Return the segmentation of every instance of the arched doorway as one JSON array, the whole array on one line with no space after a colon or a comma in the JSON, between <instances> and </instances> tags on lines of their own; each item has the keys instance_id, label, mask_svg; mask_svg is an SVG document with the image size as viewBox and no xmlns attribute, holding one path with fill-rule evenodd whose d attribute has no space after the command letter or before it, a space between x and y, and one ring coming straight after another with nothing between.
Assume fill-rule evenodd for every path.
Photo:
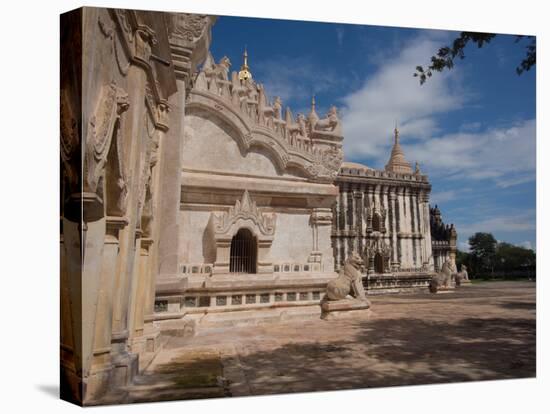
<instances>
[{"instance_id":1,"label":"arched doorway","mask_svg":"<svg viewBox=\"0 0 550 414\"><path fill-rule=\"evenodd\" d=\"M379 273L378 274L384 273L384 261L383 256L379 253L377 253L374 258L374 263L375 273Z\"/></svg>"},{"instance_id":2,"label":"arched doorway","mask_svg":"<svg viewBox=\"0 0 550 414\"><path fill-rule=\"evenodd\" d=\"M243 228L238 230L237 234L232 238L230 250L230 273L256 273L257 244L256 239L250 230Z\"/></svg>"}]
</instances>

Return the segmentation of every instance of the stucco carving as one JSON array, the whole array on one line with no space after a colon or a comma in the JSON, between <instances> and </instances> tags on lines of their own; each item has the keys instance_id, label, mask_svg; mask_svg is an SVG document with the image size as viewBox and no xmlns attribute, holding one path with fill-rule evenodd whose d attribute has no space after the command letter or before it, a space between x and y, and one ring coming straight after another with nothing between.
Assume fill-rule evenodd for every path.
<instances>
[{"instance_id":1,"label":"stucco carving","mask_svg":"<svg viewBox=\"0 0 550 414\"><path fill-rule=\"evenodd\" d=\"M106 22L99 14L98 19L98 23L101 33L107 38L111 40L111 46L115 60L117 64L118 69L122 76L127 76L131 64L130 62L125 55L126 54L120 52L119 39L115 35L115 30L113 26Z\"/></svg>"},{"instance_id":2,"label":"stucco carving","mask_svg":"<svg viewBox=\"0 0 550 414\"><path fill-rule=\"evenodd\" d=\"M246 189L241 199L236 201L235 206L230 208L229 211L221 214L212 213L215 234L227 234L231 232L232 226L240 220L245 221L251 221L260 233L267 236L273 236L275 229L276 217L274 213L265 213L260 211L257 206L255 201L251 200L249 193Z\"/></svg>"},{"instance_id":3,"label":"stucco carving","mask_svg":"<svg viewBox=\"0 0 550 414\"><path fill-rule=\"evenodd\" d=\"M309 173L312 177L321 178L327 177L333 179L338 175L338 171L343 160L343 151L332 148L317 154L313 163L306 168Z\"/></svg>"},{"instance_id":4,"label":"stucco carving","mask_svg":"<svg viewBox=\"0 0 550 414\"><path fill-rule=\"evenodd\" d=\"M382 233L386 232L385 224L387 211L380 202L381 201L377 200L376 201L369 203L365 209L366 223L366 230L368 234L374 231L378 231Z\"/></svg>"},{"instance_id":5,"label":"stucco carving","mask_svg":"<svg viewBox=\"0 0 550 414\"><path fill-rule=\"evenodd\" d=\"M316 121L319 126L315 131L311 124L313 118L299 114L295 119L290 108L286 107L284 121L282 117L282 102L278 97L271 103L262 84L257 83L253 79L239 80L237 72L233 71L230 78L228 74L230 65L229 59L223 58L217 64L209 52L205 63L194 79L193 86L188 96L187 107L191 112L195 107L209 111L234 127L239 133L240 144L247 150L252 146L262 146L271 151L274 156L274 161L284 170L290 167L300 168L313 181L331 182L336 176L343 160L341 127L335 106L331 108L326 118Z\"/></svg>"},{"instance_id":6,"label":"stucco carving","mask_svg":"<svg viewBox=\"0 0 550 414\"><path fill-rule=\"evenodd\" d=\"M89 121L85 146L86 148L84 167L84 192L97 193L101 200L103 191L99 184L102 179L105 166L112 141L114 129L117 127L117 121L123 112L127 110L129 106L129 101L127 93L122 89L118 87L114 82L103 87L95 110ZM118 167L120 174L117 184L120 190L118 204L121 211L125 210L125 202L127 191L125 180L125 171L123 163L123 158L120 153L117 156ZM117 151L122 151L122 145L117 141ZM116 140L120 140L118 133L117 136Z\"/></svg>"},{"instance_id":7,"label":"stucco carving","mask_svg":"<svg viewBox=\"0 0 550 414\"><path fill-rule=\"evenodd\" d=\"M364 256L366 260L367 267L367 271L369 274L375 272L388 273L390 272L390 264L391 248L384 240L380 232L375 231L371 233L371 238L366 240L366 243L364 252ZM382 263L382 269L377 269L375 262L378 255Z\"/></svg>"},{"instance_id":8,"label":"stucco carving","mask_svg":"<svg viewBox=\"0 0 550 414\"><path fill-rule=\"evenodd\" d=\"M333 132L341 136L341 124L339 118L337 114L337 108L333 105L329 110L325 118L317 120L315 124L313 125L313 129L321 131L328 131Z\"/></svg>"},{"instance_id":9,"label":"stucco carving","mask_svg":"<svg viewBox=\"0 0 550 414\"><path fill-rule=\"evenodd\" d=\"M80 146L80 139L77 118L70 100L70 94L66 89L62 89L60 99L61 125L60 124L61 134L61 156L64 173L70 187L74 189L78 186L80 171L79 162L75 162L75 156L79 152Z\"/></svg>"},{"instance_id":10,"label":"stucco carving","mask_svg":"<svg viewBox=\"0 0 550 414\"><path fill-rule=\"evenodd\" d=\"M210 224L210 228L212 240L215 246L216 256L213 271L215 273L228 273L230 270L230 260L229 253L232 239L241 228L246 228L251 231L256 241L257 251L257 267L256 271L260 273L273 272L273 265L270 258L270 249L274 238L276 221L276 215L273 213L262 212L250 197L249 193L245 190L241 199L236 201L235 206L231 207L228 212L220 213L211 212Z\"/></svg>"},{"instance_id":11,"label":"stucco carving","mask_svg":"<svg viewBox=\"0 0 550 414\"><path fill-rule=\"evenodd\" d=\"M198 40L203 34L208 25L210 20L209 16L196 14L176 13L171 13L168 22L168 28L170 36L171 37L179 38L186 41L191 42Z\"/></svg>"}]
</instances>

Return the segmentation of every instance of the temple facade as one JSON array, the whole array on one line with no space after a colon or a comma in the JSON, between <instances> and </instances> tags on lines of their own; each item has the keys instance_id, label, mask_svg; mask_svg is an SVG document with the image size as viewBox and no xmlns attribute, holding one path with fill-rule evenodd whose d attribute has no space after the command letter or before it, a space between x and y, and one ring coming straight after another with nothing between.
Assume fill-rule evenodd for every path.
<instances>
[{"instance_id":1,"label":"temple facade","mask_svg":"<svg viewBox=\"0 0 550 414\"><path fill-rule=\"evenodd\" d=\"M370 293L407 290L427 287L434 271L438 271L447 259L454 264L456 249L456 232L453 226L444 226L441 221L439 210L430 208L429 199L431 188L428 177L421 173L418 163L413 169L407 160L400 144L399 132L396 127L394 131L394 142L389 160L383 170L377 170L358 163L343 162L336 180L339 190L339 196L333 210L332 236L336 270L340 269L346 258L353 252L360 254L364 261L364 287Z\"/></svg>"},{"instance_id":2,"label":"temple facade","mask_svg":"<svg viewBox=\"0 0 550 414\"><path fill-rule=\"evenodd\" d=\"M308 115L296 114L277 97L270 98L262 83L256 80L246 52L239 70L232 70L227 56L216 61L209 51L214 16L85 7L61 16L61 200L60 223L61 309L61 397L86 405L109 401L109 393L120 394L158 353L166 336L193 333L199 329L241 323L320 317L320 303L328 282L335 279L346 258L355 252L364 260L363 281L367 291L427 286L428 277L446 260L454 260L457 231L442 224L439 212L428 207L430 183L417 167L414 172L401 150L397 129L391 157L384 171L343 161L344 133L336 107L318 116L314 98Z\"/></svg>"},{"instance_id":3,"label":"temple facade","mask_svg":"<svg viewBox=\"0 0 550 414\"><path fill-rule=\"evenodd\" d=\"M187 91L198 64L206 58L215 17L210 16L85 7L63 14L60 23L61 75L60 79L61 155L60 267L61 287L61 397L80 404L91 404L108 400L110 391L123 399L124 389L161 348L160 332L155 323L155 296L157 284L178 283L184 286L179 270L178 224L180 211L182 138Z\"/></svg>"},{"instance_id":4,"label":"temple facade","mask_svg":"<svg viewBox=\"0 0 550 414\"><path fill-rule=\"evenodd\" d=\"M309 116L293 115L289 107L284 108L280 98L270 99L262 84L254 80L246 51L240 71L230 71L231 63L226 56L217 63L209 53L201 69L194 76L187 98L183 136L179 247L179 275L187 284L157 289L156 306L163 319L158 323L163 331L182 329L200 319L201 324L215 323L230 314L226 311L246 311L238 317L260 318L260 312L270 308L268 318L300 316L309 311L317 312L318 308L308 309L304 306L318 304L328 281L336 276L331 241L332 207L336 201L339 189L333 184L343 159L341 123L335 107L324 117L317 116L314 100Z\"/></svg>"},{"instance_id":5,"label":"temple facade","mask_svg":"<svg viewBox=\"0 0 550 414\"><path fill-rule=\"evenodd\" d=\"M442 220L440 209L436 206L430 209L430 225L432 241L432 249L434 261L434 269L436 272L440 270L446 261L451 261L456 269L457 233L454 224L446 225Z\"/></svg>"}]
</instances>

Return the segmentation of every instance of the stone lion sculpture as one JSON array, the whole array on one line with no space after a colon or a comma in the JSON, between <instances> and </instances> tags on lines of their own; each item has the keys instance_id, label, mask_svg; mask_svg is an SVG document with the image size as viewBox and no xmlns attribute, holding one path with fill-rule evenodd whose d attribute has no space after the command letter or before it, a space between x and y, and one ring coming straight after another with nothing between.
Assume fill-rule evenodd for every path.
<instances>
[{"instance_id":1,"label":"stone lion sculpture","mask_svg":"<svg viewBox=\"0 0 550 414\"><path fill-rule=\"evenodd\" d=\"M343 268L336 279L330 281L327 285L326 299L330 301L340 300L344 299L349 295L353 296L354 298L366 301L366 297L362 283L362 275L360 269L363 261L357 253L352 253L346 261Z\"/></svg>"},{"instance_id":2,"label":"stone lion sculpture","mask_svg":"<svg viewBox=\"0 0 550 414\"><path fill-rule=\"evenodd\" d=\"M443 265L440 272L438 273L431 279L429 287L431 293L437 293L438 290L442 288L453 288L455 280L456 274L456 268L451 261L452 260L447 260Z\"/></svg>"},{"instance_id":3,"label":"stone lion sculpture","mask_svg":"<svg viewBox=\"0 0 550 414\"><path fill-rule=\"evenodd\" d=\"M467 270L467 266L463 264L461 266L461 270L456 276L456 286L460 286L462 282L469 282L469 276Z\"/></svg>"}]
</instances>

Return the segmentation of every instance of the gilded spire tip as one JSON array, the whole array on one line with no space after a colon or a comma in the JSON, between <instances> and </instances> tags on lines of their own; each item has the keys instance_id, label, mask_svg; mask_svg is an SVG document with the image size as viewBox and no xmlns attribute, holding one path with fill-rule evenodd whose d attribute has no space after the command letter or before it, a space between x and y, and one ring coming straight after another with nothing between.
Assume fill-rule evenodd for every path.
<instances>
[{"instance_id":1,"label":"gilded spire tip","mask_svg":"<svg viewBox=\"0 0 550 414\"><path fill-rule=\"evenodd\" d=\"M250 69L248 65L248 57L247 48L245 45L243 56L243 63L239 72L239 78L241 81L245 81L252 78L252 73L251 75Z\"/></svg>"}]
</instances>

